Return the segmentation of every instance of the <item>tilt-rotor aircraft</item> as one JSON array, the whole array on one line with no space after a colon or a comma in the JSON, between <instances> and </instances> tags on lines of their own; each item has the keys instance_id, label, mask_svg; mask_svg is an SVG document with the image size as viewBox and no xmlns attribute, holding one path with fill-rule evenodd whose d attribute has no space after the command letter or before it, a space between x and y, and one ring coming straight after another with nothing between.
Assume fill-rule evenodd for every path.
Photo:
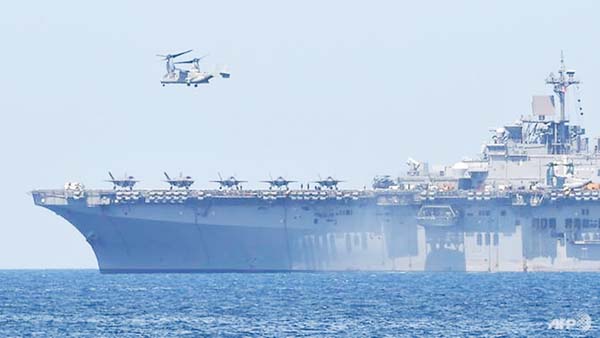
<instances>
[{"instance_id":1,"label":"tilt-rotor aircraft","mask_svg":"<svg viewBox=\"0 0 600 338\"><path fill-rule=\"evenodd\" d=\"M164 62L165 60L167 73L162 77L161 84L164 86L168 84L185 84L188 86L194 85L195 88L200 84L208 84L211 79L218 76L222 78L230 78L230 73L224 69L211 72L201 70L199 62L209 54L200 57L185 61L174 62L173 59L188 53L193 50L188 50L180 53L163 55L159 54L157 56L162 57ZM175 66L177 64L190 64L192 68L186 69L182 69Z\"/></svg>"}]
</instances>

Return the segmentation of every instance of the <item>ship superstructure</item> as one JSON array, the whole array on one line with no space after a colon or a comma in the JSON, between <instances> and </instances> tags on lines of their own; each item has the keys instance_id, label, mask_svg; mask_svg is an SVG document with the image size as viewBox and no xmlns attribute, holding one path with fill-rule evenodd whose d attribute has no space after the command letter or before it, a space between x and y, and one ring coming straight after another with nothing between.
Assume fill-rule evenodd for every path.
<instances>
[{"instance_id":1,"label":"ship superstructure","mask_svg":"<svg viewBox=\"0 0 600 338\"><path fill-rule=\"evenodd\" d=\"M77 183L67 184L63 190L33 190L34 202L57 213L75 226L94 250L101 272L285 271L324 270L484 271L600 271L600 184L600 158L598 141L590 142L583 127L571 123L566 117L565 102L569 87L579 85L575 72L566 68L562 59L557 77L551 74L546 81L553 87L556 96L535 96L532 101L533 115L496 129L479 157L439 168L410 158L407 175L397 178L387 176L375 177L372 189L352 190L337 189L337 182L333 178L317 182L335 182L331 185L318 183L291 190L286 179L280 178L266 182L286 182L266 190L243 190L235 178L220 181L224 189L196 190L189 188L194 181L188 176L173 180L166 174L170 189L150 190L134 189L133 177L111 181L122 183L111 190L89 190ZM558 117L554 118L554 97L558 97Z\"/></svg>"}]
</instances>

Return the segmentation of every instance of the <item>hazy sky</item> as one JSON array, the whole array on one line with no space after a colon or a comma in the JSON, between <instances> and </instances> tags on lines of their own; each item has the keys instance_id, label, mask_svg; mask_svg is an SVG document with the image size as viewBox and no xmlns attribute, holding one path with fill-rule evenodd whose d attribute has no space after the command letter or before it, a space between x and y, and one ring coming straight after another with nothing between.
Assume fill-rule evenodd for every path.
<instances>
[{"instance_id":1,"label":"hazy sky","mask_svg":"<svg viewBox=\"0 0 600 338\"><path fill-rule=\"evenodd\" d=\"M358 187L370 184L373 175L404 173L407 156L436 163L453 162L476 154L488 136L488 130L529 112L531 95L550 92L543 82L548 73L557 69L560 49L564 49L568 65L578 70L582 82L583 107L589 135L600 134L598 109L600 100L591 94L600 91L600 51L596 45L600 37L600 1L388 1L306 1L122 2L8 1L0 7L1 65L0 98L3 193L0 197L0 268L67 267L97 267L93 252L75 228L48 210L34 206L27 192L34 188L61 188L66 181L82 181L87 187L108 188L106 170L121 174L126 171L143 180L141 187L162 187L162 171L184 172L197 178L197 188L210 186L218 171L255 182L279 174L304 181L331 174L349 181L345 186ZM192 48L197 56L210 53L204 65L229 64L233 77L198 88L159 86L165 65L154 55Z\"/></svg>"}]
</instances>

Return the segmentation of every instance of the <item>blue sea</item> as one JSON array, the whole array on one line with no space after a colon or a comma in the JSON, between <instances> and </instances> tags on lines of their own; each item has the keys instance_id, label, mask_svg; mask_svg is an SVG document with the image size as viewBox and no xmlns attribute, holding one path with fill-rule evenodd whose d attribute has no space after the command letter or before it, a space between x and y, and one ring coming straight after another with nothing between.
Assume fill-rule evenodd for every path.
<instances>
[{"instance_id":1,"label":"blue sea","mask_svg":"<svg viewBox=\"0 0 600 338\"><path fill-rule=\"evenodd\" d=\"M103 275L94 270L0 270L0 337L42 336L111 337L285 336L432 337L453 336L600 336L600 274L579 273L380 273L358 272L327 273L225 274L169 274ZM591 318L593 327L582 327L577 320L583 313Z\"/></svg>"}]
</instances>

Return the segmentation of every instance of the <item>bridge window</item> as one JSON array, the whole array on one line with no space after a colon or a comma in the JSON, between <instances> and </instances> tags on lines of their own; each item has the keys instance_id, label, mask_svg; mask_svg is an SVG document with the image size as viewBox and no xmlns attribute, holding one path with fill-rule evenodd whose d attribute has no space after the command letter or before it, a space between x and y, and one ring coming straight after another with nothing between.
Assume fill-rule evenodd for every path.
<instances>
[{"instance_id":1,"label":"bridge window","mask_svg":"<svg viewBox=\"0 0 600 338\"><path fill-rule=\"evenodd\" d=\"M493 244L494 246L498 246L499 242L499 235L498 233L494 233L493 238Z\"/></svg>"},{"instance_id":2,"label":"bridge window","mask_svg":"<svg viewBox=\"0 0 600 338\"><path fill-rule=\"evenodd\" d=\"M355 233L354 238L354 246L359 246L360 244L360 239L357 233L356 235Z\"/></svg>"},{"instance_id":3,"label":"bridge window","mask_svg":"<svg viewBox=\"0 0 600 338\"><path fill-rule=\"evenodd\" d=\"M539 228L540 223L540 219L538 218L533 218L532 221L532 226L537 228L538 226Z\"/></svg>"},{"instance_id":4,"label":"bridge window","mask_svg":"<svg viewBox=\"0 0 600 338\"><path fill-rule=\"evenodd\" d=\"M520 226L521 224L520 219L516 219L515 222L515 226Z\"/></svg>"},{"instance_id":5,"label":"bridge window","mask_svg":"<svg viewBox=\"0 0 600 338\"><path fill-rule=\"evenodd\" d=\"M486 233L485 236L485 245L488 246L490 245L490 233Z\"/></svg>"},{"instance_id":6,"label":"bridge window","mask_svg":"<svg viewBox=\"0 0 600 338\"><path fill-rule=\"evenodd\" d=\"M556 218L549 218L548 221L549 227L552 229L556 229L556 223L557 225Z\"/></svg>"},{"instance_id":7,"label":"bridge window","mask_svg":"<svg viewBox=\"0 0 600 338\"><path fill-rule=\"evenodd\" d=\"M543 219L540 219L541 228L544 229L547 227L548 221L546 218L541 218Z\"/></svg>"},{"instance_id":8,"label":"bridge window","mask_svg":"<svg viewBox=\"0 0 600 338\"><path fill-rule=\"evenodd\" d=\"M482 235L481 233L477 233L477 237L476 242L477 240L477 245L480 246L482 245Z\"/></svg>"},{"instance_id":9,"label":"bridge window","mask_svg":"<svg viewBox=\"0 0 600 338\"><path fill-rule=\"evenodd\" d=\"M506 216L507 213L506 210L501 210L500 215L502 216Z\"/></svg>"},{"instance_id":10,"label":"bridge window","mask_svg":"<svg viewBox=\"0 0 600 338\"><path fill-rule=\"evenodd\" d=\"M581 219L577 218L575 218L574 221L574 227L576 228L580 228L581 226Z\"/></svg>"},{"instance_id":11,"label":"bridge window","mask_svg":"<svg viewBox=\"0 0 600 338\"><path fill-rule=\"evenodd\" d=\"M589 215L589 209L582 209L581 211L581 215Z\"/></svg>"}]
</instances>

